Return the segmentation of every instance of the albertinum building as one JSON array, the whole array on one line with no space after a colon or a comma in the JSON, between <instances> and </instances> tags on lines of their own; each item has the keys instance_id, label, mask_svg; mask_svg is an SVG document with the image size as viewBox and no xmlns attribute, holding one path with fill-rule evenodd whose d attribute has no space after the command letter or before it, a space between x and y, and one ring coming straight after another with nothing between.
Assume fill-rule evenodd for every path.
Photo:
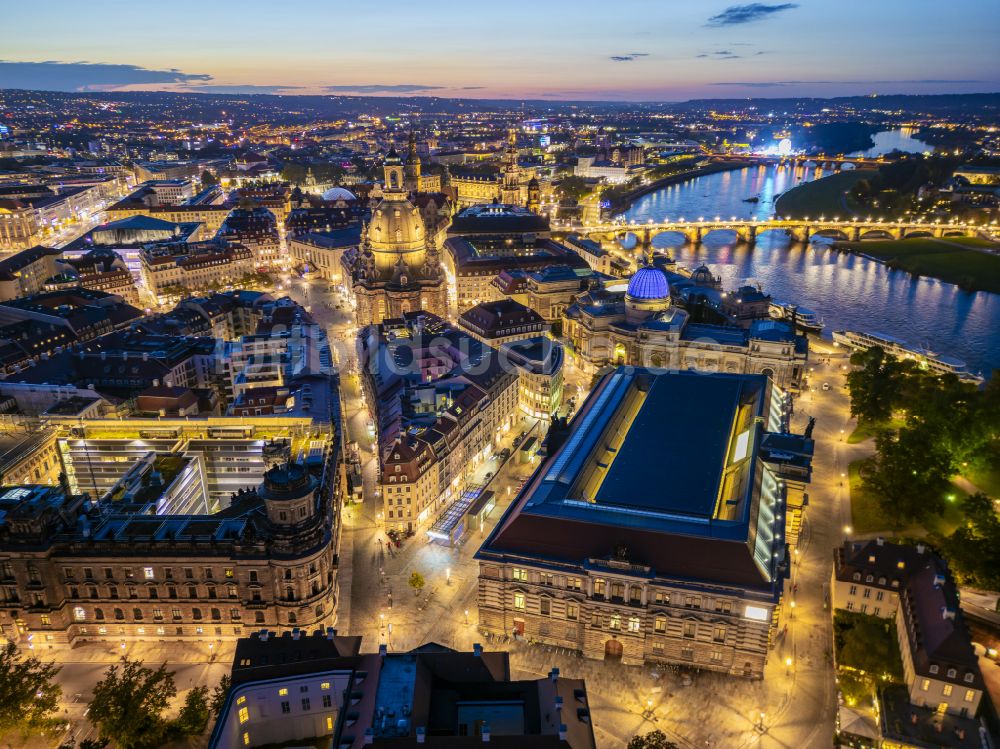
<instances>
[{"instance_id":1,"label":"albertinum building","mask_svg":"<svg viewBox=\"0 0 1000 749\"><path fill-rule=\"evenodd\" d=\"M480 623L485 631L522 637L579 651L587 657L636 664L655 662L686 665L755 678L762 677L770 643L779 620L784 582L787 576L786 500L809 480L812 440L788 433L783 395L767 376L619 368L603 378L572 421L560 447L551 451L478 552Z\"/></svg>"}]
</instances>

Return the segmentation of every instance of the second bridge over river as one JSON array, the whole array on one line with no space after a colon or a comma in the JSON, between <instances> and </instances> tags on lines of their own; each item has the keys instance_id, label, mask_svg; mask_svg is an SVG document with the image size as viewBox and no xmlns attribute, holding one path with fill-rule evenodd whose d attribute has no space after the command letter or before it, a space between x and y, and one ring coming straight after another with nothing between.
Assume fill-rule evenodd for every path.
<instances>
[{"instance_id":1,"label":"second bridge over river","mask_svg":"<svg viewBox=\"0 0 1000 749\"><path fill-rule=\"evenodd\" d=\"M640 244L648 245L655 236L668 232L683 235L690 244L698 244L710 234L722 231L734 232L739 241L752 244L765 232L776 231L781 232L798 242L807 242L816 237L853 241L869 239L901 239L919 237L947 237L975 236L985 227L973 223L913 222L906 221L815 219L726 220L721 218L688 220L682 217L675 221L651 222L613 222L565 227L564 231L572 232L596 241L618 243L632 233Z\"/></svg>"}]
</instances>

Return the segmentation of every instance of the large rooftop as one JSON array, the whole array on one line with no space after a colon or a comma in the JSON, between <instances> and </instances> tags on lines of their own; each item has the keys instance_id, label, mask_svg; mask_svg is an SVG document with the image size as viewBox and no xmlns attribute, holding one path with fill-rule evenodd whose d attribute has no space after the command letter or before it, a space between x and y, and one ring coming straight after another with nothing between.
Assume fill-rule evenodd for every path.
<instances>
[{"instance_id":1,"label":"large rooftop","mask_svg":"<svg viewBox=\"0 0 1000 749\"><path fill-rule=\"evenodd\" d=\"M785 434L779 396L767 377L621 368L605 376L580 409L562 446L541 465L479 553L484 556L509 554L579 563L609 557L626 547L631 562L650 566L658 574L749 586L774 593L781 577L784 546L781 532L784 498L778 482L785 467L766 443L775 433L796 443L796 453L811 454L811 442L796 435Z\"/></svg>"}]
</instances>

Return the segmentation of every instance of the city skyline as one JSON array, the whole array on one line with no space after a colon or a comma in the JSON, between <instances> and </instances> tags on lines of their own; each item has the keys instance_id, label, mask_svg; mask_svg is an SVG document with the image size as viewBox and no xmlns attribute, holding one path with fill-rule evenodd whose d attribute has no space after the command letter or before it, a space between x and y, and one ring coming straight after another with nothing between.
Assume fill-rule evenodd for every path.
<instances>
[{"instance_id":1,"label":"city skyline","mask_svg":"<svg viewBox=\"0 0 1000 749\"><path fill-rule=\"evenodd\" d=\"M6 10L8 35L0 62L0 87L72 91L159 90L188 92L438 96L452 98L660 101L696 98L838 96L876 93L930 94L993 91L1000 85L1000 52L990 43L1000 32L1000 16L987 0L966 0L954 14L893 0L876 4L815 2L712 3L656 8L637 0L615 6L511 3L501 12L434 1L418 16L393 3L345 8L307 0L293 14L254 2L242 14L186 1L127 15L121 2L94 2L83 16L68 2L54 2L44 17L24 5Z\"/></svg>"}]
</instances>

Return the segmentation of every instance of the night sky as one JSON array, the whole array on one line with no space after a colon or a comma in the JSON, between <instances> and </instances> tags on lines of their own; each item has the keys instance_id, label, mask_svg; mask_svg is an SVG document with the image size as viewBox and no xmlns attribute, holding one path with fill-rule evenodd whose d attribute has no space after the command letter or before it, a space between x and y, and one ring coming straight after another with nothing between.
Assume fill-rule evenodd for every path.
<instances>
[{"instance_id":1,"label":"night sky","mask_svg":"<svg viewBox=\"0 0 1000 749\"><path fill-rule=\"evenodd\" d=\"M708 0L619 0L615 2L552 0L459 3L446 0L351 2L324 0L209 2L186 0L158 3L111 0L49 0L43 4L5 3L0 31L0 87L76 90L147 89L220 92L394 94L547 99L676 100L704 97L829 96L876 93L954 93L1000 91L1000 5L996 0L956 0L947 4L925 0L813 0L733 4Z\"/></svg>"}]
</instances>

